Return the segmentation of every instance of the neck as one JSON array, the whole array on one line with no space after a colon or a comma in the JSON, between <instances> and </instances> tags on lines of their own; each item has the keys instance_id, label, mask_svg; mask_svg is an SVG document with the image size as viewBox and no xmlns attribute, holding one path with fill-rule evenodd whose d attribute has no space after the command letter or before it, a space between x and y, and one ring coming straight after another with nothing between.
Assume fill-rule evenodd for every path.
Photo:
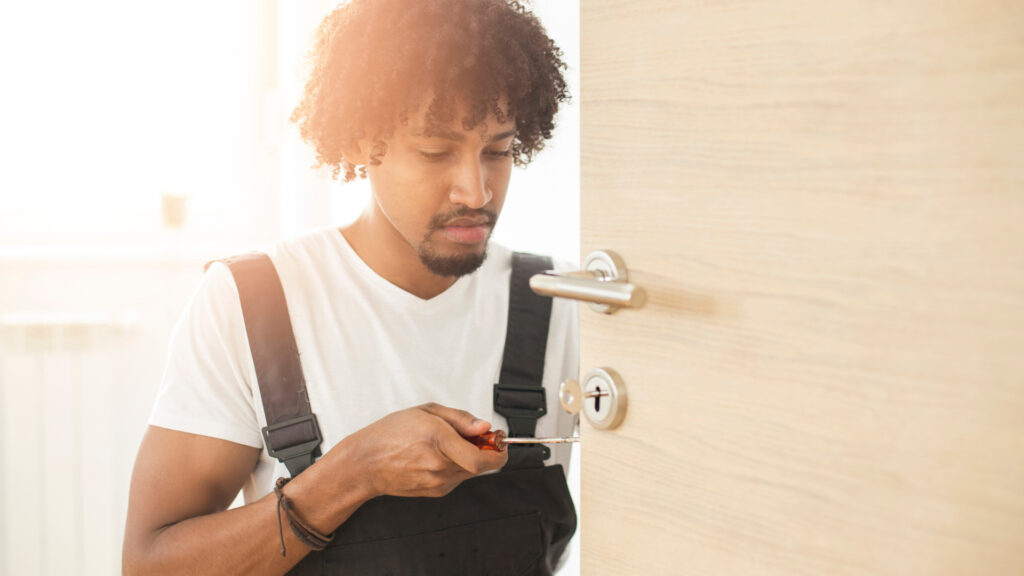
<instances>
[{"instance_id":1,"label":"neck","mask_svg":"<svg viewBox=\"0 0 1024 576\"><path fill-rule=\"evenodd\" d=\"M422 299L428 300L440 294L453 285L457 279L434 274L422 263L416 251L394 228L384 216L369 208L352 224L339 229L346 240L360 258L380 276L400 288Z\"/></svg>"}]
</instances>

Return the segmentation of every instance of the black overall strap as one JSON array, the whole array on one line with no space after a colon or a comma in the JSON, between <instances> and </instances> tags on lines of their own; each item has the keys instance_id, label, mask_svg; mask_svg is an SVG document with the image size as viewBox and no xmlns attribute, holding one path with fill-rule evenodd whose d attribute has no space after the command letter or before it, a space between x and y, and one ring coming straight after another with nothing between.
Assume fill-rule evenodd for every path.
<instances>
[{"instance_id":1,"label":"black overall strap","mask_svg":"<svg viewBox=\"0 0 1024 576\"><path fill-rule=\"evenodd\" d=\"M302 369L284 294L279 278L272 262L266 254L253 253L220 260L229 266L237 287L267 424L262 430L268 453L285 464L293 478L311 465L320 454L321 434L317 421L311 410Z\"/></svg>"},{"instance_id":2,"label":"black overall strap","mask_svg":"<svg viewBox=\"0 0 1024 576\"><path fill-rule=\"evenodd\" d=\"M547 413L545 391L542 384L552 303L551 299L535 294L529 287L529 277L552 268L551 258L523 253L513 253L506 340L499 382L494 385L494 410L507 419L509 436L518 437L535 436L537 420ZM543 461L550 457L550 448L542 445L515 445L509 447L509 459L505 470L544 466Z\"/></svg>"}]
</instances>

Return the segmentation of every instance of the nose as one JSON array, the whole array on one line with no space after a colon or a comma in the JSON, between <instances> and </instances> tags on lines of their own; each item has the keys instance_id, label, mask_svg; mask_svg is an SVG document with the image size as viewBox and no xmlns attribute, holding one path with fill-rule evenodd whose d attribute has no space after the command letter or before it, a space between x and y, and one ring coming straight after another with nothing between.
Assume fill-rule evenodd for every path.
<instances>
[{"instance_id":1,"label":"nose","mask_svg":"<svg viewBox=\"0 0 1024 576\"><path fill-rule=\"evenodd\" d=\"M459 172L452 184L450 192L450 201L454 204L462 204L471 209L478 209L487 205L493 199L493 193L487 185L485 170L479 161L468 161L459 167Z\"/></svg>"}]
</instances>

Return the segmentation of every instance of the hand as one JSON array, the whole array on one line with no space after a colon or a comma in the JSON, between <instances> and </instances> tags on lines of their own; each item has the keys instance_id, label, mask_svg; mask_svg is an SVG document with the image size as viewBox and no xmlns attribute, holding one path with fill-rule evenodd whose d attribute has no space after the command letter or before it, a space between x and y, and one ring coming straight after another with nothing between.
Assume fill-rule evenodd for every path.
<instances>
[{"instance_id":1,"label":"hand","mask_svg":"<svg viewBox=\"0 0 1024 576\"><path fill-rule=\"evenodd\" d=\"M490 429L490 423L476 418L468 412L430 403L390 414L346 438L344 442L366 474L372 493L379 495L440 497L446 495L464 480L487 471L500 469L507 462L507 452L482 451L464 438L485 433Z\"/></svg>"}]
</instances>

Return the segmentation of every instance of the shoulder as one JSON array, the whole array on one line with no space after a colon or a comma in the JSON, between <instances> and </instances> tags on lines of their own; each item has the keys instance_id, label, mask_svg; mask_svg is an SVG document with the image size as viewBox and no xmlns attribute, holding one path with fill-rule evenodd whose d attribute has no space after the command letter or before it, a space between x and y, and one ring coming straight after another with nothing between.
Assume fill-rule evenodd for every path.
<instances>
[{"instance_id":1,"label":"shoulder","mask_svg":"<svg viewBox=\"0 0 1024 576\"><path fill-rule=\"evenodd\" d=\"M514 255L522 255L535 258L546 259L551 262L550 268L545 269L564 270L574 269L576 266L572 263L564 259L551 256L547 254L513 250L501 244L492 241L488 248L488 257L484 264L484 268L490 266L492 272L499 272L507 274L512 270L513 265Z\"/></svg>"},{"instance_id":2,"label":"shoulder","mask_svg":"<svg viewBox=\"0 0 1024 576\"><path fill-rule=\"evenodd\" d=\"M228 266L231 261L244 259L248 256L264 254L268 256L276 268L291 268L311 261L322 260L326 254L335 249L330 237L331 228L312 230L296 236L281 240L269 246L243 253L228 255L210 262L206 266L207 275L211 277L217 282L231 277Z\"/></svg>"},{"instance_id":3,"label":"shoulder","mask_svg":"<svg viewBox=\"0 0 1024 576\"><path fill-rule=\"evenodd\" d=\"M324 228L307 232L281 240L268 247L247 253L232 255L209 263L207 273L211 283L237 285L235 275L239 273L239 269L229 265L233 262L243 260L248 256L266 255L270 260L279 279L287 291L293 285L301 285L322 274L324 269L337 263L339 250L336 239L332 237L332 233L340 235L335 228Z\"/></svg>"},{"instance_id":4,"label":"shoulder","mask_svg":"<svg viewBox=\"0 0 1024 576\"><path fill-rule=\"evenodd\" d=\"M281 273L299 269L318 269L338 256L340 233L335 227L328 227L309 231L280 241L273 245L267 253Z\"/></svg>"},{"instance_id":5,"label":"shoulder","mask_svg":"<svg viewBox=\"0 0 1024 576\"><path fill-rule=\"evenodd\" d=\"M548 270L565 271L578 269L578 265L565 259L537 253L514 251L504 246L492 243L493 247L498 248L494 252L495 260L493 264L495 271L501 271L501 281L508 285L511 278L514 254L525 254L529 256L549 259L550 265L541 266L541 271ZM559 327L557 337L561 337L561 330L568 330L570 337L574 337L578 306L575 301L558 298L552 300L551 316L552 320L552 327Z\"/></svg>"},{"instance_id":6,"label":"shoulder","mask_svg":"<svg viewBox=\"0 0 1024 576\"><path fill-rule=\"evenodd\" d=\"M525 273L530 275L548 270L566 270L574 268L571 263L540 253L513 250L504 245L492 241L488 246L488 253L487 258L481 267L475 274L479 279L480 287L492 289L499 284L509 287L517 256L529 261L519 265L523 267L519 274Z\"/></svg>"}]
</instances>

